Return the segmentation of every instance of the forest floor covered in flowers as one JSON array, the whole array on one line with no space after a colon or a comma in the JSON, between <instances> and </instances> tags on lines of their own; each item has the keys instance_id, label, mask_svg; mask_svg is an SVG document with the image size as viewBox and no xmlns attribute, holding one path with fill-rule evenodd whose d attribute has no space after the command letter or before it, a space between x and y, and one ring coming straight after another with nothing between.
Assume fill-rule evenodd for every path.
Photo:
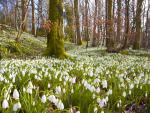
<instances>
[{"instance_id":1,"label":"forest floor covered in flowers","mask_svg":"<svg viewBox=\"0 0 150 113\"><path fill-rule=\"evenodd\" d=\"M46 46L46 42L45 39L31 38L33 37L25 32L22 36L22 41L20 45L16 44L13 37L9 39L12 35L7 32L3 31L0 36L0 44L1 56L2 58L0 62L0 112L5 113L10 113L14 112L19 113L125 113L150 113L150 62L148 57L150 54L150 52L141 50L139 51L129 50L123 51L118 54L109 54L105 52L105 48L101 47L95 48L90 48L86 49L85 46L76 46L70 43L65 42L65 47L71 58L63 60L59 59L51 58L43 58L39 52L43 51ZM38 56L33 58L26 58L26 56L31 56L36 55ZM25 56L25 59L21 58L21 56ZM33 47L32 49L31 44Z\"/></svg>"},{"instance_id":2,"label":"forest floor covered in flowers","mask_svg":"<svg viewBox=\"0 0 150 113\"><path fill-rule=\"evenodd\" d=\"M119 54L110 54L103 56L89 56L74 54L71 59L62 60L53 58L39 58L24 60L7 60L5 59L1 60L0 71L0 102L2 103L0 107L0 111L7 113L15 112L30 113L48 113L46 112L53 113L117 113L122 113L126 110L126 113L130 113L130 111L134 111L136 113L150 113L150 62L148 62L146 57L128 56L123 55Z\"/></svg>"}]
</instances>

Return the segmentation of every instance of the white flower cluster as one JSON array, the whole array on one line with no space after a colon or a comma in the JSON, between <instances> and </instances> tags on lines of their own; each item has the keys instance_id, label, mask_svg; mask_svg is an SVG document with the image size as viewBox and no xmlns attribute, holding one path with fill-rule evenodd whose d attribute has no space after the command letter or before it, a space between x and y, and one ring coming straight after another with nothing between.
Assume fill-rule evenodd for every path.
<instances>
[{"instance_id":1,"label":"white flower cluster","mask_svg":"<svg viewBox=\"0 0 150 113\"><path fill-rule=\"evenodd\" d=\"M48 98L49 101L55 104L55 107L56 105L58 109L63 110L64 109L64 105L61 100L57 99L54 95L50 95Z\"/></svg>"}]
</instances>

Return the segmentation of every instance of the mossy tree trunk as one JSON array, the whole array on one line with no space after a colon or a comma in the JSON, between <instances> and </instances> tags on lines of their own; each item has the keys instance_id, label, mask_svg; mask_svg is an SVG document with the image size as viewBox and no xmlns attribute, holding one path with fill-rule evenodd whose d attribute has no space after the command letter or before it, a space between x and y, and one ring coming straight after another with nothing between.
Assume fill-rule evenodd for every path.
<instances>
[{"instance_id":1,"label":"mossy tree trunk","mask_svg":"<svg viewBox=\"0 0 150 113\"><path fill-rule=\"evenodd\" d=\"M141 19L142 9L142 5L144 0L137 0L137 4L136 13L136 17L135 22L136 20L136 34L133 46L133 49L137 50L135 49L140 49L140 45L141 41L140 43L141 35Z\"/></svg>"},{"instance_id":2,"label":"mossy tree trunk","mask_svg":"<svg viewBox=\"0 0 150 113\"><path fill-rule=\"evenodd\" d=\"M76 29L77 41L77 45L82 45L82 43L80 31L80 27L79 14L79 6L78 8L79 4L79 2L78 4L79 0L74 0L74 11L75 17Z\"/></svg>"},{"instance_id":3,"label":"mossy tree trunk","mask_svg":"<svg viewBox=\"0 0 150 113\"><path fill-rule=\"evenodd\" d=\"M107 16L107 35L106 42L107 52L113 52L114 50L114 44L113 31L113 14L112 13L113 9L112 11L113 6L112 8L113 0L108 0L107 3L107 11L108 9Z\"/></svg>"},{"instance_id":4,"label":"mossy tree trunk","mask_svg":"<svg viewBox=\"0 0 150 113\"><path fill-rule=\"evenodd\" d=\"M46 55L50 56L54 56L59 58L63 58L67 57L66 52L65 54L64 43L63 28L63 16L62 18L63 13L62 0L49 0L49 19L51 22L51 29L48 34L47 37L47 48Z\"/></svg>"}]
</instances>

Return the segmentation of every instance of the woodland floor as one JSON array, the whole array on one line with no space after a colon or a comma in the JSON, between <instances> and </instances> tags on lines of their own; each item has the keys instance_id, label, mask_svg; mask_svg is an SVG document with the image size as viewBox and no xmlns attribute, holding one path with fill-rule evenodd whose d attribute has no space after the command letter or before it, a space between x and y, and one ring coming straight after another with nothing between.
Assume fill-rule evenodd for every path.
<instances>
[{"instance_id":1,"label":"woodland floor","mask_svg":"<svg viewBox=\"0 0 150 113\"><path fill-rule=\"evenodd\" d=\"M46 47L46 37L33 37L35 36L28 34L30 33L24 33L22 34L20 42L18 43L15 42L15 38L17 33L14 29L10 28L9 29L1 30L0 33L0 59L27 59L25 58L33 59L38 56L41 57ZM104 47L96 47L94 48L90 47L86 49L86 44L84 44L81 46L76 46L76 45L69 42L65 42L65 48L67 52L68 53L72 56L79 57L77 56L87 57L90 59L89 57L96 59L97 57L101 57L115 55L114 53L107 53L105 50L107 49ZM148 63L149 61L150 63L150 50L136 50L128 49L130 50L125 50L120 52L119 55L121 55L121 54L129 57L133 56L134 57L139 56L137 57L146 58ZM134 105L134 103L130 105L126 108L126 110L132 109L125 113L149 113L142 110L144 109L142 108L143 104L142 104L138 106ZM150 109L150 108L146 108L146 109ZM131 108L132 107L134 108L131 109ZM149 98L147 99L149 100ZM147 102L149 103L149 101Z\"/></svg>"}]
</instances>

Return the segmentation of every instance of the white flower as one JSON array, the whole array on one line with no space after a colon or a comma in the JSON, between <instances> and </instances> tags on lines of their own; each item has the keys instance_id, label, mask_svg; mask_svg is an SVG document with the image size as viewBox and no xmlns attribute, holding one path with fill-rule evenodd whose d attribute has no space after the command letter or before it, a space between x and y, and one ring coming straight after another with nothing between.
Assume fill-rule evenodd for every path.
<instances>
[{"instance_id":1,"label":"white flower","mask_svg":"<svg viewBox=\"0 0 150 113\"><path fill-rule=\"evenodd\" d=\"M99 93L100 92L100 88L98 88L100 87L96 88L96 92Z\"/></svg>"},{"instance_id":2,"label":"white flower","mask_svg":"<svg viewBox=\"0 0 150 113\"><path fill-rule=\"evenodd\" d=\"M101 113L104 113L104 111L101 111Z\"/></svg>"},{"instance_id":3,"label":"white flower","mask_svg":"<svg viewBox=\"0 0 150 113\"><path fill-rule=\"evenodd\" d=\"M63 90L63 93L67 92L66 91L65 87Z\"/></svg>"},{"instance_id":4,"label":"white flower","mask_svg":"<svg viewBox=\"0 0 150 113\"><path fill-rule=\"evenodd\" d=\"M33 100L32 105L35 106L35 101L34 102Z\"/></svg>"},{"instance_id":5,"label":"white flower","mask_svg":"<svg viewBox=\"0 0 150 113\"><path fill-rule=\"evenodd\" d=\"M31 81L30 80L28 84L28 88L29 88L33 89L33 85Z\"/></svg>"},{"instance_id":6,"label":"white flower","mask_svg":"<svg viewBox=\"0 0 150 113\"><path fill-rule=\"evenodd\" d=\"M71 93L74 93L74 91L75 90L71 89Z\"/></svg>"},{"instance_id":7,"label":"white flower","mask_svg":"<svg viewBox=\"0 0 150 113\"><path fill-rule=\"evenodd\" d=\"M16 111L21 108L21 103L19 102L15 104L14 103L13 110L14 111Z\"/></svg>"},{"instance_id":8,"label":"white flower","mask_svg":"<svg viewBox=\"0 0 150 113\"><path fill-rule=\"evenodd\" d=\"M105 80L103 80L102 83L103 88L107 88L107 81Z\"/></svg>"},{"instance_id":9,"label":"white flower","mask_svg":"<svg viewBox=\"0 0 150 113\"><path fill-rule=\"evenodd\" d=\"M106 102L108 102L108 96L105 98Z\"/></svg>"},{"instance_id":10,"label":"white flower","mask_svg":"<svg viewBox=\"0 0 150 113\"><path fill-rule=\"evenodd\" d=\"M134 88L134 84L130 84L129 89L133 89Z\"/></svg>"},{"instance_id":11,"label":"white flower","mask_svg":"<svg viewBox=\"0 0 150 113\"><path fill-rule=\"evenodd\" d=\"M76 77L72 78L70 79L72 80L70 80L72 84L76 83Z\"/></svg>"},{"instance_id":12,"label":"white flower","mask_svg":"<svg viewBox=\"0 0 150 113\"><path fill-rule=\"evenodd\" d=\"M50 95L48 98L48 100L54 103L56 99L57 98L53 95Z\"/></svg>"},{"instance_id":13,"label":"white flower","mask_svg":"<svg viewBox=\"0 0 150 113\"><path fill-rule=\"evenodd\" d=\"M78 113L80 113L80 111L75 112Z\"/></svg>"},{"instance_id":14,"label":"white flower","mask_svg":"<svg viewBox=\"0 0 150 113\"><path fill-rule=\"evenodd\" d=\"M119 108L120 107L120 103L117 103L117 107Z\"/></svg>"},{"instance_id":15,"label":"white flower","mask_svg":"<svg viewBox=\"0 0 150 113\"><path fill-rule=\"evenodd\" d=\"M99 83L100 81L100 79L96 78L94 81L94 83Z\"/></svg>"},{"instance_id":16,"label":"white flower","mask_svg":"<svg viewBox=\"0 0 150 113\"><path fill-rule=\"evenodd\" d=\"M99 101L99 105L101 108L105 106L106 102L106 101L107 100L103 99Z\"/></svg>"},{"instance_id":17,"label":"white flower","mask_svg":"<svg viewBox=\"0 0 150 113\"><path fill-rule=\"evenodd\" d=\"M58 94L61 93L61 87L59 85L58 88L57 86L55 90L57 95Z\"/></svg>"},{"instance_id":18,"label":"white flower","mask_svg":"<svg viewBox=\"0 0 150 113\"><path fill-rule=\"evenodd\" d=\"M101 99L99 98L97 98L97 103L100 103Z\"/></svg>"},{"instance_id":19,"label":"white flower","mask_svg":"<svg viewBox=\"0 0 150 113\"><path fill-rule=\"evenodd\" d=\"M107 95L112 95L112 90L110 88L107 93Z\"/></svg>"},{"instance_id":20,"label":"white flower","mask_svg":"<svg viewBox=\"0 0 150 113\"><path fill-rule=\"evenodd\" d=\"M13 98L15 99L19 99L19 93L16 88L13 92Z\"/></svg>"},{"instance_id":21,"label":"white flower","mask_svg":"<svg viewBox=\"0 0 150 113\"><path fill-rule=\"evenodd\" d=\"M126 97L126 92L124 90L123 95L123 97Z\"/></svg>"},{"instance_id":22,"label":"white flower","mask_svg":"<svg viewBox=\"0 0 150 113\"><path fill-rule=\"evenodd\" d=\"M9 104L7 100L5 98L2 103L2 108L5 109L9 107Z\"/></svg>"},{"instance_id":23,"label":"white flower","mask_svg":"<svg viewBox=\"0 0 150 113\"><path fill-rule=\"evenodd\" d=\"M96 96L93 92L92 98L95 99Z\"/></svg>"},{"instance_id":24,"label":"white flower","mask_svg":"<svg viewBox=\"0 0 150 113\"><path fill-rule=\"evenodd\" d=\"M32 94L32 88L27 88L26 92L27 90L27 93Z\"/></svg>"},{"instance_id":25,"label":"white flower","mask_svg":"<svg viewBox=\"0 0 150 113\"><path fill-rule=\"evenodd\" d=\"M148 95L146 91L145 96L146 98Z\"/></svg>"},{"instance_id":26,"label":"white flower","mask_svg":"<svg viewBox=\"0 0 150 113\"><path fill-rule=\"evenodd\" d=\"M129 90L129 94L131 95L131 90Z\"/></svg>"},{"instance_id":27,"label":"white flower","mask_svg":"<svg viewBox=\"0 0 150 113\"><path fill-rule=\"evenodd\" d=\"M43 95L41 99L42 103L45 103L46 101L46 95Z\"/></svg>"},{"instance_id":28,"label":"white flower","mask_svg":"<svg viewBox=\"0 0 150 113\"><path fill-rule=\"evenodd\" d=\"M48 88L52 87L50 86L52 85L48 84Z\"/></svg>"},{"instance_id":29,"label":"white flower","mask_svg":"<svg viewBox=\"0 0 150 113\"><path fill-rule=\"evenodd\" d=\"M58 101L57 105L56 105L58 109L63 110L64 108L64 106L62 102L60 101Z\"/></svg>"},{"instance_id":30,"label":"white flower","mask_svg":"<svg viewBox=\"0 0 150 113\"><path fill-rule=\"evenodd\" d=\"M91 78L93 76L93 72L94 71L90 70L89 75Z\"/></svg>"},{"instance_id":31,"label":"white flower","mask_svg":"<svg viewBox=\"0 0 150 113\"><path fill-rule=\"evenodd\" d=\"M97 110L97 107L94 108L94 113L97 112L98 108Z\"/></svg>"}]
</instances>

